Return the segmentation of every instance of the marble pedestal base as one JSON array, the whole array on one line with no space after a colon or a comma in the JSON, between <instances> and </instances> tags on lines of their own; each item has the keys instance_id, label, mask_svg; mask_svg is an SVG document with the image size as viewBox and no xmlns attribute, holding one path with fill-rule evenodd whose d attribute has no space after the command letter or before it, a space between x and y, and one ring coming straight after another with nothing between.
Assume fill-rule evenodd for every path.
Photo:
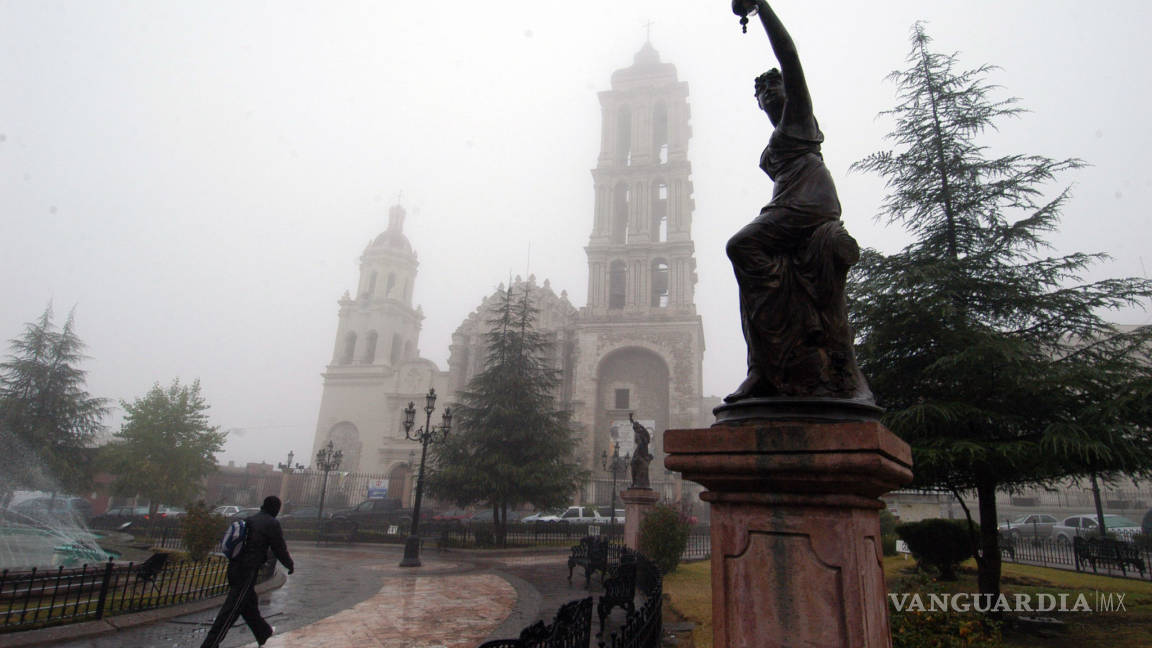
<instances>
[{"instance_id":1,"label":"marble pedestal base","mask_svg":"<svg viewBox=\"0 0 1152 648\"><path fill-rule=\"evenodd\" d=\"M666 466L709 489L700 496L711 506L711 548L714 645L732 648L818 648L891 646L883 572L878 510L884 506L877 497L912 480L910 448L876 421L837 422L761 421L699 429L665 431Z\"/></svg>"},{"instance_id":2,"label":"marble pedestal base","mask_svg":"<svg viewBox=\"0 0 1152 648\"><path fill-rule=\"evenodd\" d=\"M621 492L620 496L625 504L625 518L624 541L626 546L633 549L638 549L639 543L640 528L643 521L659 499L658 493L651 489L630 488Z\"/></svg>"}]
</instances>

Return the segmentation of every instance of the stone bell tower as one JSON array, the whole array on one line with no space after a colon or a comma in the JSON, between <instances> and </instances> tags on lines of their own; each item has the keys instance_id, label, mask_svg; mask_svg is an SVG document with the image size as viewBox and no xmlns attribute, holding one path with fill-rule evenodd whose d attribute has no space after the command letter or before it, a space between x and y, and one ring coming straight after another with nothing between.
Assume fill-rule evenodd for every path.
<instances>
[{"instance_id":1,"label":"stone bell tower","mask_svg":"<svg viewBox=\"0 0 1152 648\"><path fill-rule=\"evenodd\" d=\"M610 90L600 92L602 123L601 150L592 174L596 198L591 235L586 250L588 261L588 304L580 312L577 325L578 352L574 399L576 419L588 426L584 452L597 477L591 490L599 490L604 478L600 458L619 440L621 456L632 448L632 429L626 425L629 412L653 430L651 474L654 489L664 479L661 434L666 428L696 426L701 405L703 340L702 323L694 304L695 271L694 246L691 236L693 205L688 144L691 134L687 83L678 80L675 66L664 62L649 42L635 56L633 65L613 73ZM585 493L586 498L600 500L602 493Z\"/></svg>"},{"instance_id":2,"label":"stone bell tower","mask_svg":"<svg viewBox=\"0 0 1152 648\"><path fill-rule=\"evenodd\" d=\"M413 305L413 292L419 262L403 228L406 211L400 204L390 207L387 229L371 240L359 258L359 277L355 295L347 293L339 300L338 326L332 359L323 374L324 386L312 456L329 441L343 451L342 471L385 473L393 483L388 492L396 498L407 488L408 454L415 446L404 439L400 419L405 402L422 398L430 386L442 391L448 376L428 360L420 358L418 346L423 312Z\"/></svg>"}]
</instances>

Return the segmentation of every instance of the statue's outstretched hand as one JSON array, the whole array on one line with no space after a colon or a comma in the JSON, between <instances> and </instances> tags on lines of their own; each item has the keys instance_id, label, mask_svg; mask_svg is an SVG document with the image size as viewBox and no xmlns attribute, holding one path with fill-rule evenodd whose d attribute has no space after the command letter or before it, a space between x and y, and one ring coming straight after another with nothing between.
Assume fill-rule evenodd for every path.
<instances>
[{"instance_id":1,"label":"statue's outstretched hand","mask_svg":"<svg viewBox=\"0 0 1152 648\"><path fill-rule=\"evenodd\" d=\"M753 14L757 10L758 5L756 0L732 0L732 10L734 14L743 17Z\"/></svg>"}]
</instances>

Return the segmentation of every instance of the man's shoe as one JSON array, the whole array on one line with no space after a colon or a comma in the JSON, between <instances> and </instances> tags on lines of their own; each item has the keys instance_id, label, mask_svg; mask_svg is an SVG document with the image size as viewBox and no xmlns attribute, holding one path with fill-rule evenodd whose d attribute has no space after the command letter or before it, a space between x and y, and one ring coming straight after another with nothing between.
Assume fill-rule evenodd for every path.
<instances>
[{"instance_id":1,"label":"man's shoe","mask_svg":"<svg viewBox=\"0 0 1152 648\"><path fill-rule=\"evenodd\" d=\"M275 626L270 626L271 631L269 635L263 640L259 642L258 643L259 646L263 646L271 636L275 634L276 628L275 630Z\"/></svg>"}]
</instances>

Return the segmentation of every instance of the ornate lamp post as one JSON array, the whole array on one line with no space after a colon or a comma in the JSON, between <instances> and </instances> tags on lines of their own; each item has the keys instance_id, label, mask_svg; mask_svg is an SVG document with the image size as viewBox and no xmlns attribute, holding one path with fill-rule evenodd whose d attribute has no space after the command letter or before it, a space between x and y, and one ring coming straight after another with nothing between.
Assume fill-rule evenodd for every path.
<instances>
[{"instance_id":1,"label":"ornate lamp post","mask_svg":"<svg viewBox=\"0 0 1152 648\"><path fill-rule=\"evenodd\" d=\"M287 456L287 463L278 463L278 469L287 474L291 474L297 470L303 470L304 466L299 463L293 464L294 453L290 450Z\"/></svg>"},{"instance_id":2,"label":"ornate lamp post","mask_svg":"<svg viewBox=\"0 0 1152 648\"><path fill-rule=\"evenodd\" d=\"M404 414L403 426L407 440L418 441L421 445L420 463L416 484L416 490L409 536L406 540L403 559L398 565L402 567L418 567L422 565L419 556L419 538L418 534L427 449L431 442L444 440L449 433L452 415L450 408L445 408L442 417L442 424L436 428L431 425L431 417L437 397L434 388L431 388L425 398L426 425L413 432L416 410L413 402L409 403L408 407L403 410Z\"/></svg>"},{"instance_id":3,"label":"ornate lamp post","mask_svg":"<svg viewBox=\"0 0 1152 648\"><path fill-rule=\"evenodd\" d=\"M281 484L279 494L279 499L287 505L287 496L289 476L297 470L304 470L304 465L297 463L293 464L294 453L289 451L286 463L278 463L277 467L283 474L281 478Z\"/></svg>"},{"instance_id":4,"label":"ornate lamp post","mask_svg":"<svg viewBox=\"0 0 1152 648\"><path fill-rule=\"evenodd\" d=\"M615 510L617 476L618 472L626 469L629 465L631 460L630 453L626 453L622 458L619 454L619 443L613 443L614 450L610 458L605 449L602 453L602 466L604 470L611 471L612 477L611 510L611 525L615 525Z\"/></svg>"},{"instance_id":5,"label":"ornate lamp post","mask_svg":"<svg viewBox=\"0 0 1152 648\"><path fill-rule=\"evenodd\" d=\"M329 441L327 445L323 447L317 452L316 459L316 467L324 473L318 513L318 520L323 520L322 516L328 476L331 471L338 469L342 459L342 451L334 449L333 442Z\"/></svg>"}]
</instances>

